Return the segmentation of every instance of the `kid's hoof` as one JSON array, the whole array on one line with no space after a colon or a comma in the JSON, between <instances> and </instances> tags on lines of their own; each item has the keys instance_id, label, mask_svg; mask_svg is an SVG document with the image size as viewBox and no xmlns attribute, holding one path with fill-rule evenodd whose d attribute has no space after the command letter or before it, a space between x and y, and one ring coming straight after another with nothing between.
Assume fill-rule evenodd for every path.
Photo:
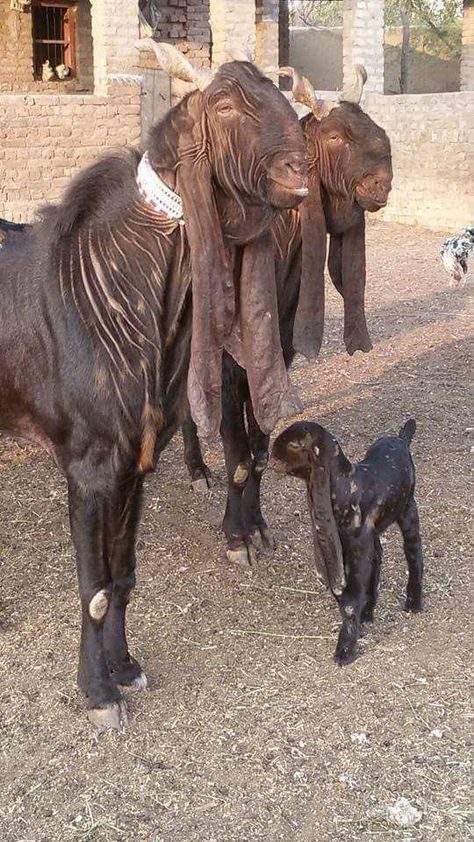
<instances>
[{"instance_id":1,"label":"kid's hoof","mask_svg":"<svg viewBox=\"0 0 474 842\"><path fill-rule=\"evenodd\" d=\"M353 662L356 658L357 654L355 649L350 649L342 648L341 650L337 650L334 656L334 662L339 666L344 666L349 664Z\"/></svg>"},{"instance_id":2,"label":"kid's hoof","mask_svg":"<svg viewBox=\"0 0 474 842\"><path fill-rule=\"evenodd\" d=\"M100 732L108 730L116 730L123 731L127 724L127 709L124 700L119 701L104 708L92 708L87 711L88 717L93 726Z\"/></svg>"},{"instance_id":3,"label":"kid's hoof","mask_svg":"<svg viewBox=\"0 0 474 842\"><path fill-rule=\"evenodd\" d=\"M251 543L234 549L229 547L226 551L226 557L231 563L236 564L247 569L254 565L256 561L255 549Z\"/></svg>"}]
</instances>

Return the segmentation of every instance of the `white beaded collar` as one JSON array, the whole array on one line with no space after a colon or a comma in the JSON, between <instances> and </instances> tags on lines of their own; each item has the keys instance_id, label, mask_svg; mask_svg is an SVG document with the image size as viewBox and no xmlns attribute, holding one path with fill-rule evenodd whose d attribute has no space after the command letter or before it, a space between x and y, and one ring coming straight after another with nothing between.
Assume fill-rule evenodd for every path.
<instances>
[{"instance_id":1,"label":"white beaded collar","mask_svg":"<svg viewBox=\"0 0 474 842\"><path fill-rule=\"evenodd\" d=\"M178 220L180 224L184 224L182 200L179 195L169 188L157 174L150 164L148 152L144 152L138 166L136 179L139 191L145 201L149 204L157 211L163 213L170 218Z\"/></svg>"}]
</instances>

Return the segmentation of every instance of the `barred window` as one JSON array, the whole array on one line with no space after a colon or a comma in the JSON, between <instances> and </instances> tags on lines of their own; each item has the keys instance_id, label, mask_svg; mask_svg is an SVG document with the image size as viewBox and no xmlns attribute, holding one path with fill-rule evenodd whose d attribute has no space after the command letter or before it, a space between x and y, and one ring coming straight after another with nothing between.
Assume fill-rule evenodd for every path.
<instances>
[{"instance_id":1,"label":"barred window","mask_svg":"<svg viewBox=\"0 0 474 842\"><path fill-rule=\"evenodd\" d=\"M50 77L53 79L74 77L76 71L75 40L76 4L65 0L34 0L32 7L34 76L40 81L43 77L43 66L48 60L53 72L59 66L64 65L70 70L66 77L63 73Z\"/></svg>"}]
</instances>

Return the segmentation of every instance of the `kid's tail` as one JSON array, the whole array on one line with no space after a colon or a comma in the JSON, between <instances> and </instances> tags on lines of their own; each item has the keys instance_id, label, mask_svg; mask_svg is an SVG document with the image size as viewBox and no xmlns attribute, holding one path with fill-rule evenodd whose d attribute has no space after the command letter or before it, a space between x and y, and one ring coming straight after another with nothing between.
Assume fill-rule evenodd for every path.
<instances>
[{"instance_id":1,"label":"kid's tail","mask_svg":"<svg viewBox=\"0 0 474 842\"><path fill-rule=\"evenodd\" d=\"M414 418L409 418L402 427L399 432L399 437L407 442L408 446L410 444L415 434L416 430L416 422Z\"/></svg>"}]
</instances>

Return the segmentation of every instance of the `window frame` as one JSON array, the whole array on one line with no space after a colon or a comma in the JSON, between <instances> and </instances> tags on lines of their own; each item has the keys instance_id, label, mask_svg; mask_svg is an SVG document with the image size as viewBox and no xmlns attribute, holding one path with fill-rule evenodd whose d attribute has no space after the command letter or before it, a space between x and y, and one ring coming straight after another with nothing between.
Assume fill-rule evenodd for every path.
<instances>
[{"instance_id":1,"label":"window frame","mask_svg":"<svg viewBox=\"0 0 474 842\"><path fill-rule=\"evenodd\" d=\"M64 10L65 14L63 23L64 27L64 39L43 39L35 37L34 22L32 18L33 71L35 81L42 81L41 73L36 70L37 64L36 55L37 45L41 46L45 44L58 45L64 48L64 54L63 63L67 65L70 69L70 73L63 81L57 78L50 80L53 82L59 82L68 81L77 77L77 67L76 60L77 46L76 42L77 32L77 0L33 0L32 9L36 9L59 8Z\"/></svg>"}]
</instances>

